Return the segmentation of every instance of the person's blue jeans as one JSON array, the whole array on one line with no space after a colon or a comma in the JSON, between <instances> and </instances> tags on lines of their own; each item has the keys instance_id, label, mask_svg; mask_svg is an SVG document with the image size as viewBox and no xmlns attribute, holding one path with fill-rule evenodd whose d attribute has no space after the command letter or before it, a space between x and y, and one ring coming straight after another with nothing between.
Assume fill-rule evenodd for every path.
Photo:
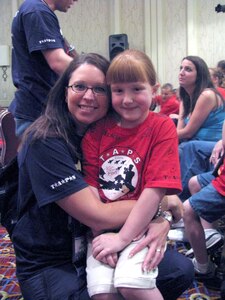
<instances>
[{"instance_id":1,"label":"person's blue jeans","mask_svg":"<svg viewBox=\"0 0 225 300\"><path fill-rule=\"evenodd\" d=\"M28 279L19 281L21 290L24 300L80 300L90 300L86 288L86 277L85 268L76 269L73 264L67 264L46 269L33 276ZM192 262L183 255L175 250L167 250L163 259L158 266L159 270L159 274L157 278L157 286L161 292L165 300L175 300L190 286L194 278L194 270Z\"/></svg>"},{"instance_id":2,"label":"person's blue jeans","mask_svg":"<svg viewBox=\"0 0 225 300\"><path fill-rule=\"evenodd\" d=\"M192 262L182 254L175 250L170 250L168 249L165 253L163 260L160 263L158 267L159 273L156 281L157 285L165 300L176 300L183 292L189 288L194 279L194 268Z\"/></svg>"},{"instance_id":3,"label":"person's blue jeans","mask_svg":"<svg viewBox=\"0 0 225 300\"><path fill-rule=\"evenodd\" d=\"M78 269L75 268L73 264L67 263L67 264L45 269L33 276L25 280L19 280L21 290L24 300L75 300L90 300L86 288L86 274L84 266Z\"/></svg>"},{"instance_id":4,"label":"person's blue jeans","mask_svg":"<svg viewBox=\"0 0 225 300\"><path fill-rule=\"evenodd\" d=\"M188 183L191 177L193 176L213 170L213 165L209 161L210 156L213 149L216 143L217 142L199 141L194 140L190 141L184 142L179 145L179 154L180 160L181 176L183 191L178 195L182 201L188 199L191 195L188 188Z\"/></svg>"}]
</instances>

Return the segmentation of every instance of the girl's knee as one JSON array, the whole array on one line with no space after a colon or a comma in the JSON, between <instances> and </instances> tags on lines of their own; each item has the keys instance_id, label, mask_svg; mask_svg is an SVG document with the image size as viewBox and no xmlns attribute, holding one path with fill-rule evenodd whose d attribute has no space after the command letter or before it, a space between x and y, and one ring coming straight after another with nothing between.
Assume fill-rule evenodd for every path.
<instances>
[{"instance_id":1,"label":"girl's knee","mask_svg":"<svg viewBox=\"0 0 225 300\"><path fill-rule=\"evenodd\" d=\"M121 295L126 299L132 299L133 297L133 291L134 293L133 289L124 287L121 287L117 288Z\"/></svg>"},{"instance_id":2,"label":"girl's knee","mask_svg":"<svg viewBox=\"0 0 225 300\"><path fill-rule=\"evenodd\" d=\"M196 215L191 205L190 204L189 200L186 200L183 205L184 205L184 213L183 218L185 223L192 222L192 220L196 218Z\"/></svg>"},{"instance_id":3,"label":"girl's knee","mask_svg":"<svg viewBox=\"0 0 225 300\"><path fill-rule=\"evenodd\" d=\"M94 300L119 300L121 299L118 294L111 294L103 293L101 294L97 294L92 296L91 299Z\"/></svg>"},{"instance_id":4,"label":"girl's knee","mask_svg":"<svg viewBox=\"0 0 225 300\"><path fill-rule=\"evenodd\" d=\"M200 191L201 189L201 187L198 181L197 176L193 176L189 181L188 184L189 190L191 194L192 195Z\"/></svg>"}]
</instances>

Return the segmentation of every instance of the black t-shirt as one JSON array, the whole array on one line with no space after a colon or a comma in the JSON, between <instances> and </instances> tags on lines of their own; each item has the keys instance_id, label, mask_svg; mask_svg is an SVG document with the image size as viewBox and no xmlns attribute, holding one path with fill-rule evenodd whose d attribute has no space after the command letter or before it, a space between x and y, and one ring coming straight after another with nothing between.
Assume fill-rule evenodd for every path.
<instances>
[{"instance_id":1,"label":"black t-shirt","mask_svg":"<svg viewBox=\"0 0 225 300\"><path fill-rule=\"evenodd\" d=\"M65 45L57 17L53 11L46 5L44 1L38 0L31 0L27 1L24 1L13 19L11 31L12 35L12 74L13 82L17 89L14 99L9 108L14 116L24 118L32 121L39 117L45 106L48 94L50 89L55 83L58 77L58 75L50 68L41 51L51 49L56 49L61 48L65 49Z\"/></svg>"},{"instance_id":2,"label":"black t-shirt","mask_svg":"<svg viewBox=\"0 0 225 300\"><path fill-rule=\"evenodd\" d=\"M69 227L68 214L58 206L55 202L88 186L87 185L80 172L76 167L75 162L65 142L61 140L53 138L49 138L44 141L37 141L29 145L25 144L18 155L19 173L19 194L18 199L19 205L19 209L23 211L22 215L15 227L13 232L12 239L16 253L17 275L19 279L24 279L43 269L72 261L72 234ZM83 234L85 235L85 230L78 221L74 228L78 228L77 235L81 236L81 231L84 230ZM25 204L25 200L30 192L31 189L34 194L30 200Z\"/></svg>"}]
</instances>

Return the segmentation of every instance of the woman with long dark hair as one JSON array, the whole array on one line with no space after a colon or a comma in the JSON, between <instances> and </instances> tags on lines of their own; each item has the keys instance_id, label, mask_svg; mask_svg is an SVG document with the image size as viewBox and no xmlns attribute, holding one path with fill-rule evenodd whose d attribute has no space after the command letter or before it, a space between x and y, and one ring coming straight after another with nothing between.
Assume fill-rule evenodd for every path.
<instances>
[{"instance_id":1,"label":"woman with long dark hair","mask_svg":"<svg viewBox=\"0 0 225 300\"><path fill-rule=\"evenodd\" d=\"M187 56L182 60L179 73L180 95L181 104L180 102L179 118L177 128L178 137L180 141L187 140L194 140L217 141L221 139L222 133L223 120L225 119L224 100L213 84L210 75L208 67L204 60L197 56Z\"/></svg>"},{"instance_id":2,"label":"woman with long dark hair","mask_svg":"<svg viewBox=\"0 0 225 300\"><path fill-rule=\"evenodd\" d=\"M92 53L90 54L83 54L75 58L50 92L45 112L27 130L24 135L18 156L19 172L19 180L18 203L19 219L14 228L12 235L12 240L16 255L17 275L24 300L41 300L45 299L54 300L81 300L89 299L86 290L86 226L90 227L97 231L118 228L122 226L134 205L133 200L103 204L92 191L84 180L80 168L80 163L82 156L80 145L81 139L89 125L105 116L110 108L110 96L105 77L110 63L102 56ZM174 250L173 253L166 254L159 269L159 289L168 294L168 283L170 286L170 299L176 299L189 285L192 280L193 272L190 262ZM149 232L142 246L150 245L148 256L149 260L156 256L155 248L163 246L169 227L168 222L161 217L159 217L149 225ZM179 205L175 205L174 210L170 203L169 209L173 210L173 216L180 215ZM172 263L171 268L167 266Z\"/></svg>"}]
</instances>

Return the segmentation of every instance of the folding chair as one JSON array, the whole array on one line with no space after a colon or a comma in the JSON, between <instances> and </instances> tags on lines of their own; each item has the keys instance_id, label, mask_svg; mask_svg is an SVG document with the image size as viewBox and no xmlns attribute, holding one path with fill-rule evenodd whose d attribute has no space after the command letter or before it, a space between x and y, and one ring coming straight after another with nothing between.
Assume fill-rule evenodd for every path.
<instances>
[{"instance_id":1,"label":"folding chair","mask_svg":"<svg viewBox=\"0 0 225 300\"><path fill-rule=\"evenodd\" d=\"M19 143L19 139L15 134L15 122L12 114L6 109L0 111L0 137L2 140L2 146L0 156L0 167L2 167L8 164L17 154L17 150Z\"/></svg>"}]
</instances>

